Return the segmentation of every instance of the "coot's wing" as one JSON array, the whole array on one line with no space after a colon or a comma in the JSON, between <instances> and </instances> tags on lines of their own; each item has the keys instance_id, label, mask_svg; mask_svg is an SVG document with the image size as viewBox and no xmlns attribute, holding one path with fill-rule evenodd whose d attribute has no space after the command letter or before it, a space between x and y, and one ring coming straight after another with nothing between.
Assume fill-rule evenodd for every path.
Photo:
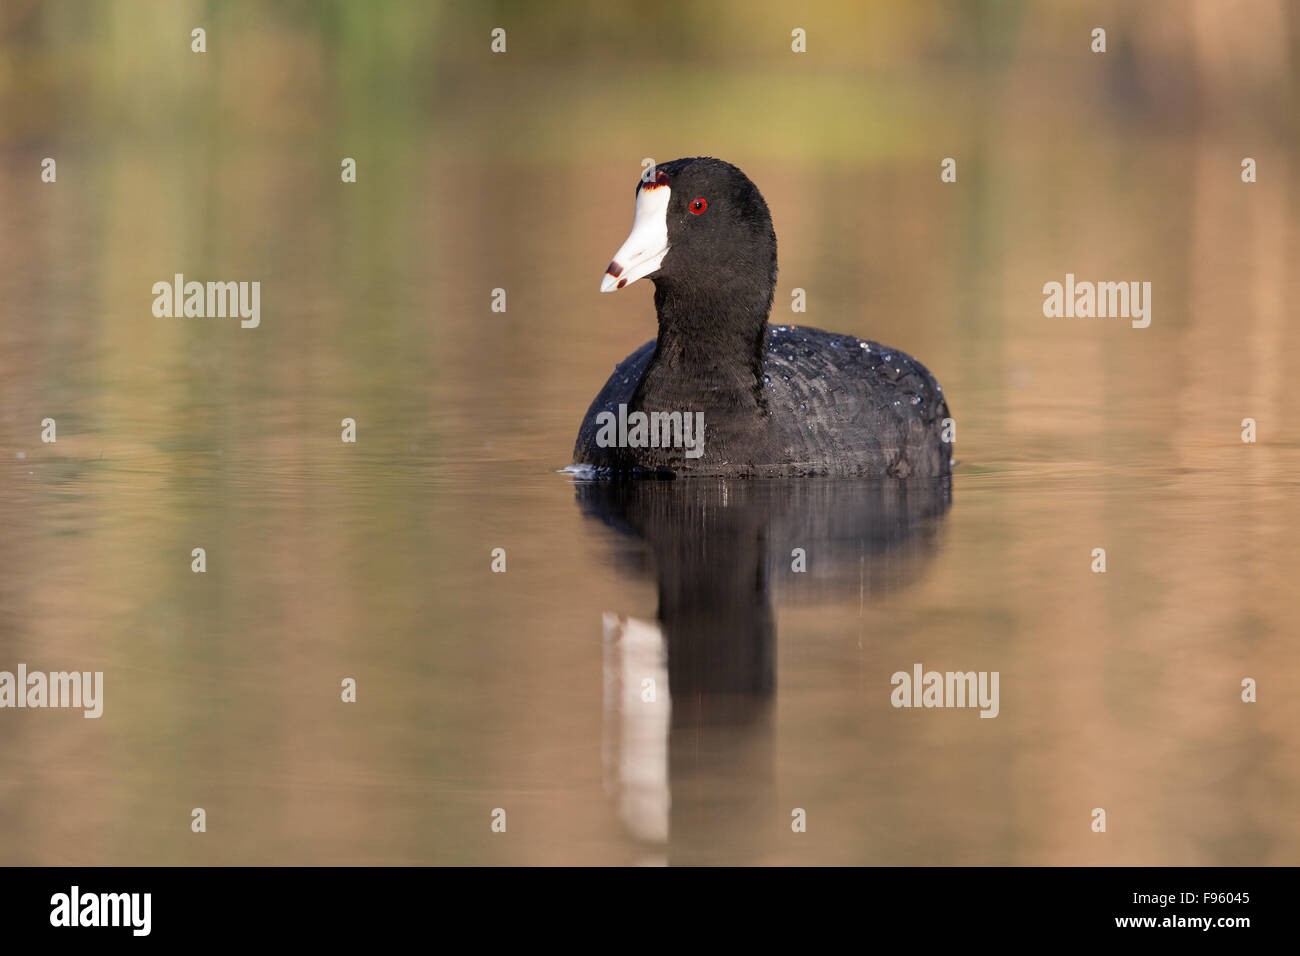
<instances>
[{"instance_id":1,"label":"coot's wing","mask_svg":"<svg viewBox=\"0 0 1300 956\"><path fill-rule=\"evenodd\" d=\"M776 326L771 332L767 362L767 381L775 426L783 435L793 467L804 467L812 474L913 477L948 475L952 446L942 441L943 421L949 414L939 385L924 366L905 353L873 342L802 326Z\"/></svg>"},{"instance_id":2,"label":"coot's wing","mask_svg":"<svg viewBox=\"0 0 1300 956\"><path fill-rule=\"evenodd\" d=\"M656 340L651 340L635 351L616 366L615 370L591 404L580 427L573 454L575 463L602 465L611 450L599 447L596 442L598 427L596 416L605 410L617 415L618 405L628 403L655 351Z\"/></svg>"},{"instance_id":3,"label":"coot's wing","mask_svg":"<svg viewBox=\"0 0 1300 956\"><path fill-rule=\"evenodd\" d=\"M949 411L941 387L926 367L906 353L869 341L868 348L859 350L869 370L865 377L865 400L859 408L856 424L880 436L882 447L887 448L887 473L897 477L935 477L949 474L954 445L943 440Z\"/></svg>"}]
</instances>

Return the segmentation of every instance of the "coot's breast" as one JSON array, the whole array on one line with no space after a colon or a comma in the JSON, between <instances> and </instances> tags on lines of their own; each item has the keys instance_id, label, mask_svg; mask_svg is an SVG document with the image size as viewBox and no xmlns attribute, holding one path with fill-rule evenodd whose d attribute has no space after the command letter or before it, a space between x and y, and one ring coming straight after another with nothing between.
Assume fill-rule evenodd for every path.
<instances>
[{"instance_id":1,"label":"coot's breast","mask_svg":"<svg viewBox=\"0 0 1300 956\"><path fill-rule=\"evenodd\" d=\"M770 326L761 387L768 415L752 420L754 456L732 455L728 461L709 460L707 438L711 420L717 428L716 413L705 407L706 443L702 458L677 463L673 470L680 474L780 476L932 477L950 474L953 445L944 440L948 409L939 385L925 367L905 353L869 341L801 326ZM606 411L617 415L618 405L630 403L657 345L651 340L621 362L588 409L577 438L573 460L598 466L623 465L637 456L626 449L619 455L597 445L597 415Z\"/></svg>"}]
</instances>

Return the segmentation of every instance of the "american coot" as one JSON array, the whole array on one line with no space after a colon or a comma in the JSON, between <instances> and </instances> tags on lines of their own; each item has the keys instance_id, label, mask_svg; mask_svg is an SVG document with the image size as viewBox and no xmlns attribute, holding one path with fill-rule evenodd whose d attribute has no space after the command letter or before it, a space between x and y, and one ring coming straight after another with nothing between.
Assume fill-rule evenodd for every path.
<instances>
[{"instance_id":1,"label":"american coot","mask_svg":"<svg viewBox=\"0 0 1300 956\"><path fill-rule=\"evenodd\" d=\"M945 421L950 415L939 384L921 364L900 351L854 337L804 327L768 325L777 272L776 239L767 205L756 186L735 166L713 158L687 158L659 165L637 184L633 230L608 267L600 290L613 292L648 276L654 283L659 335L622 361L587 410L574 450L575 462L611 474L747 476L942 476L950 472L953 447Z\"/></svg>"}]
</instances>

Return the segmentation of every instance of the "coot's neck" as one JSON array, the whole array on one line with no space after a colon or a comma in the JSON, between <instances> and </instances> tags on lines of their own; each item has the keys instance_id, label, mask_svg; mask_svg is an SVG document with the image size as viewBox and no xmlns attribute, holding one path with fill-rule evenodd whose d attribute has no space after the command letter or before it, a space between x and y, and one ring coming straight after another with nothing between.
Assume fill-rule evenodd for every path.
<instances>
[{"instance_id":1,"label":"coot's neck","mask_svg":"<svg viewBox=\"0 0 1300 956\"><path fill-rule=\"evenodd\" d=\"M658 316L658 340L654 357L643 378L640 393L646 407L656 404L667 406L690 401L692 394L744 404L763 405L763 368L773 290L771 283L754 281L751 275L735 274L730 281L689 284L665 278L655 279L655 303Z\"/></svg>"}]
</instances>

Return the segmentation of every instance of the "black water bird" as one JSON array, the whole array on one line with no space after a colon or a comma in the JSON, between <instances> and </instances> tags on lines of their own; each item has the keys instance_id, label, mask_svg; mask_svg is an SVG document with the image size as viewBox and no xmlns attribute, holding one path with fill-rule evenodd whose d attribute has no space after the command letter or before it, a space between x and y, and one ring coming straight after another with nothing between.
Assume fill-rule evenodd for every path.
<instances>
[{"instance_id":1,"label":"black water bird","mask_svg":"<svg viewBox=\"0 0 1300 956\"><path fill-rule=\"evenodd\" d=\"M779 477L798 476L937 477L949 474L952 462L951 421L941 387L922 364L900 351L866 340L805 327L768 324L777 275L776 238L768 208L757 187L736 167L714 158L689 158L661 164L637 184L634 228L605 271L601 291L615 291L646 277L654 283L659 334L620 363L592 403L581 425L573 460L608 475ZM691 428L696 421L703 421L703 437Z\"/></svg>"}]
</instances>

